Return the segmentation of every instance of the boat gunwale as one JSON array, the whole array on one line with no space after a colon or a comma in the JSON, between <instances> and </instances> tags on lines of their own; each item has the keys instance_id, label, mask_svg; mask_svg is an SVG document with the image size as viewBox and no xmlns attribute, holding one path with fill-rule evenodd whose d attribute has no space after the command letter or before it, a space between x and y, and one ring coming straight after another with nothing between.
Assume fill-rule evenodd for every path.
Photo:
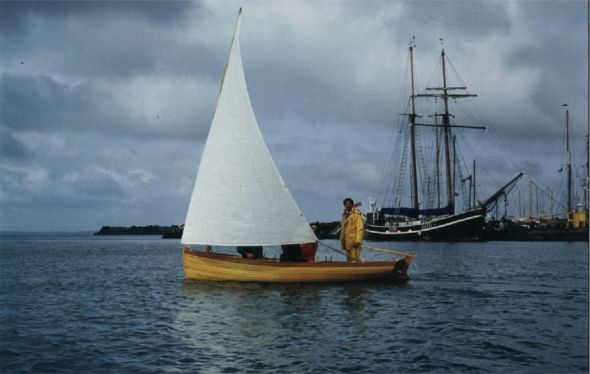
<instances>
[{"instance_id":1,"label":"boat gunwale","mask_svg":"<svg viewBox=\"0 0 590 374\"><path fill-rule=\"evenodd\" d=\"M249 265L279 267L315 267L319 268L326 267L328 268L333 267L368 268L375 267L391 266L394 267L399 260L385 261L368 261L356 262L334 261L293 262L281 262L277 260L265 258L263 259L247 259L237 255L217 253L207 253L183 249L183 255L193 256L216 261L228 262Z\"/></svg>"}]
</instances>

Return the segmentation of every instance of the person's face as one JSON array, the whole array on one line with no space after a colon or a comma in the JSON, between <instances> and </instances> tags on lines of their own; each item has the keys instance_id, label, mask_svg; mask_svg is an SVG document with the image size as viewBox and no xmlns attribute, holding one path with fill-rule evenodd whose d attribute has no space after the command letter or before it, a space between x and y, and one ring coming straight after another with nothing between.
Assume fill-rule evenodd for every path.
<instances>
[{"instance_id":1,"label":"person's face","mask_svg":"<svg viewBox=\"0 0 590 374\"><path fill-rule=\"evenodd\" d=\"M351 201L347 201L344 203L344 207L346 211L350 211L353 207L353 203L349 202Z\"/></svg>"},{"instance_id":2,"label":"person's face","mask_svg":"<svg viewBox=\"0 0 590 374\"><path fill-rule=\"evenodd\" d=\"M310 226L313 232L316 233L317 233L317 225L312 225Z\"/></svg>"}]
</instances>

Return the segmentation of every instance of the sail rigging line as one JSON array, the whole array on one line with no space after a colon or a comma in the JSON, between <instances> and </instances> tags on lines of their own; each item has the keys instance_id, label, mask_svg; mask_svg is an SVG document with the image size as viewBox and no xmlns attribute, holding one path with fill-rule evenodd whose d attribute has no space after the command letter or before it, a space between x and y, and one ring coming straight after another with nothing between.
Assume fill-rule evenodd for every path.
<instances>
[{"instance_id":1,"label":"sail rigging line","mask_svg":"<svg viewBox=\"0 0 590 374\"><path fill-rule=\"evenodd\" d=\"M368 246L367 245L363 245L363 249L373 250L374 251L384 253L392 254L400 256L413 258L417 257L417 255L409 253L401 252L396 250L386 249Z\"/></svg>"},{"instance_id":2,"label":"sail rigging line","mask_svg":"<svg viewBox=\"0 0 590 374\"><path fill-rule=\"evenodd\" d=\"M415 131L417 151L418 165L416 165L416 170L418 171L421 189L422 195L421 201L425 201L426 199L424 192L424 188L426 184L425 178L427 174L426 170L427 166L425 159L423 149L424 151L424 144L423 144L421 131ZM416 209L420 209L420 206L417 206Z\"/></svg>"},{"instance_id":3,"label":"sail rigging line","mask_svg":"<svg viewBox=\"0 0 590 374\"><path fill-rule=\"evenodd\" d=\"M390 254L405 257L415 258L417 255L400 251L380 248L368 246L364 243L362 247L364 249L371 250L377 252ZM321 245L338 253L347 257L349 257L348 254L341 250L331 246L322 241L318 241ZM363 261L361 257L358 258L358 260Z\"/></svg>"},{"instance_id":4,"label":"sail rigging line","mask_svg":"<svg viewBox=\"0 0 590 374\"><path fill-rule=\"evenodd\" d=\"M469 102L475 111L475 116L466 111L464 107L460 106L459 105L459 109L468 117L474 119L476 123L482 123L486 128L492 130L486 132L490 138L494 141L504 153L509 155L508 148L499 136L495 132L495 128L489 124L491 123L480 109L479 105L473 100L468 99L465 101ZM465 85L462 79L457 70L446 54L445 56L452 70L461 84ZM491 174L485 165L485 163L483 163L484 170L489 177L496 183L499 183L491 177ZM510 157L508 160L516 170L522 169L518 167ZM471 151L475 156L475 154L471 149ZM482 138L484 135L482 132ZM476 118L477 115L479 119Z\"/></svg>"},{"instance_id":5,"label":"sail rigging line","mask_svg":"<svg viewBox=\"0 0 590 374\"><path fill-rule=\"evenodd\" d=\"M394 195L394 202L393 206L397 207L401 207L402 201L403 192L405 183L405 179L407 160L408 141L405 141L409 135L409 126L405 126L406 132L405 130L401 161L400 170L400 175L399 175L397 188Z\"/></svg>"},{"instance_id":6,"label":"sail rigging line","mask_svg":"<svg viewBox=\"0 0 590 374\"><path fill-rule=\"evenodd\" d=\"M474 172L475 171L471 170L471 174L469 177L463 178L461 175L461 181L462 181L467 178L471 178L471 186L470 190L467 194L467 197L463 190L462 191L463 193L464 204L467 208L466 210L472 209L471 208L471 190L476 188L475 187ZM468 164L465 159L463 152L459 151L460 160L463 162L466 167L466 170L469 171L469 167ZM477 204L476 198L477 197L473 196L473 200L474 204L473 207L475 208ZM468 201L467 205L465 205L465 201ZM465 183L462 183L462 190L463 188L463 184ZM475 158L474 161L475 163Z\"/></svg>"},{"instance_id":7,"label":"sail rigging line","mask_svg":"<svg viewBox=\"0 0 590 374\"><path fill-rule=\"evenodd\" d=\"M484 161L478 158L479 153L476 153L473 149L471 145L466 141L461 142L466 145L465 146L474 159L478 159L478 164L481 165L480 167L485 175L492 181L497 185L501 185L503 183L498 180L494 176ZM461 133L459 133L460 140L464 138L464 135Z\"/></svg>"},{"instance_id":8,"label":"sail rigging line","mask_svg":"<svg viewBox=\"0 0 590 374\"><path fill-rule=\"evenodd\" d=\"M462 167L461 168L462 160L467 165L464 160L463 153L459 150L455 150L455 154L454 156L457 161L457 168L458 180L460 185L462 201L463 211L468 211L470 208L470 200L465 190L465 186L464 181ZM457 157L457 153L459 156L461 157Z\"/></svg>"},{"instance_id":9,"label":"sail rigging line","mask_svg":"<svg viewBox=\"0 0 590 374\"><path fill-rule=\"evenodd\" d=\"M395 170L398 177L398 183L394 190L391 197L394 205L396 199L399 200L399 204L401 204L401 199L403 195L403 191L405 186L406 172L408 157L408 153L410 130L409 124L406 119L401 116L399 116L400 131L396 148L397 150L402 152L399 158L399 167ZM410 103L407 103L406 111L408 108ZM395 180L392 175L391 182Z\"/></svg>"},{"instance_id":10,"label":"sail rigging line","mask_svg":"<svg viewBox=\"0 0 590 374\"><path fill-rule=\"evenodd\" d=\"M392 136L388 137L395 140L392 142L388 142L387 154L389 154L389 159L385 164L381 174L383 179L388 182L382 184L383 186L382 202L381 206L387 205L389 198L393 202L395 193L396 195L395 175L399 175L402 168L400 164L393 162L400 159L399 154L400 146L404 142L405 132L404 134L405 119L400 116L396 116L393 120L393 125L391 129ZM400 109L402 101L405 101L407 96L407 85L400 85L400 95L397 96L398 104L394 106ZM405 71L404 76L407 77L409 69L409 59L406 59ZM406 108L405 113L408 113L409 103L406 102Z\"/></svg>"},{"instance_id":11,"label":"sail rigging line","mask_svg":"<svg viewBox=\"0 0 590 374\"><path fill-rule=\"evenodd\" d=\"M427 208L434 209L438 207L435 204L435 195L437 192L437 172L438 172L436 163L437 161L437 134L438 130L435 126L431 128L432 135L433 136L429 137L430 141L428 145L428 149L430 149L430 153L428 157L429 162L427 164L427 179L428 183L427 196L428 201ZM434 116L436 123L437 119L437 116Z\"/></svg>"},{"instance_id":12,"label":"sail rigging line","mask_svg":"<svg viewBox=\"0 0 590 374\"><path fill-rule=\"evenodd\" d=\"M461 89L465 89L467 88L465 83L462 78L459 74L457 70L454 66L452 62L449 58L448 55L445 54L446 62L448 63L455 75L460 84L461 87L462 85Z\"/></svg>"},{"instance_id":13,"label":"sail rigging line","mask_svg":"<svg viewBox=\"0 0 590 374\"><path fill-rule=\"evenodd\" d=\"M386 186L388 187L383 195L383 202L382 206L389 205L393 205L397 195L401 194L399 185L394 184L396 174L399 179L405 179L405 166L404 152L408 151L401 146L405 145L407 137L408 123L406 115L400 114L394 121L395 125L393 129L397 134L395 143L392 142L389 152L391 161L390 166L393 165L393 160L401 160L401 162L396 163L395 166L388 169L388 173L383 173L389 181ZM409 56L405 60L404 77L406 77L406 84L400 85L400 91L398 96L396 108L400 108L404 107L404 113L410 113L410 103L408 99L408 82L411 63ZM391 204L388 204L388 199L391 199ZM402 153L400 154L400 149Z\"/></svg>"},{"instance_id":14,"label":"sail rigging line","mask_svg":"<svg viewBox=\"0 0 590 374\"><path fill-rule=\"evenodd\" d=\"M384 164L381 173L381 181L380 185L383 186L381 197L381 206L384 206L389 202L386 200L394 194L395 185L393 181L395 180L394 176L398 174L399 169L398 164L393 161L400 159L397 156L396 151L400 149L400 146L403 141L403 128L405 120L398 116L392 117L392 124L388 138L394 140L387 143L387 153L389 157ZM394 106L397 108L401 107L402 98L407 97L407 89L403 84L400 89L401 93L398 96L398 103ZM405 70L408 71L408 63L407 61Z\"/></svg>"},{"instance_id":15,"label":"sail rigging line","mask_svg":"<svg viewBox=\"0 0 590 374\"><path fill-rule=\"evenodd\" d=\"M346 257L346 258L351 257L357 260L362 261L363 261L361 256L355 258L355 257L350 256L345 252L342 250L336 248L329 245L325 244L325 242L321 241L318 240L318 244L319 243L325 247L334 251Z\"/></svg>"},{"instance_id":16,"label":"sail rigging line","mask_svg":"<svg viewBox=\"0 0 590 374\"><path fill-rule=\"evenodd\" d=\"M564 204L563 206L561 202L557 202L553 197L552 199L552 195L547 192L543 187L538 185L533 179L534 178L530 177L530 183L534 185L542 194L545 197L549 198L552 202L557 203L557 208L560 208L564 210L566 209L565 205Z\"/></svg>"}]
</instances>

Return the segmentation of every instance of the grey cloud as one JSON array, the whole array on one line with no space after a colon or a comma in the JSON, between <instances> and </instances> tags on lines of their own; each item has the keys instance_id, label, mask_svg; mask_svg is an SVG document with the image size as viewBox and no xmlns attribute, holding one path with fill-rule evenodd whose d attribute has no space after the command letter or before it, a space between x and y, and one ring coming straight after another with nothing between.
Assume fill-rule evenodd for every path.
<instances>
[{"instance_id":1,"label":"grey cloud","mask_svg":"<svg viewBox=\"0 0 590 374\"><path fill-rule=\"evenodd\" d=\"M121 186L112 176L104 172L93 170L95 171L87 171L70 183L69 184L76 192L100 197L108 197L112 198L117 197L123 197L126 195Z\"/></svg>"},{"instance_id":2,"label":"grey cloud","mask_svg":"<svg viewBox=\"0 0 590 374\"><path fill-rule=\"evenodd\" d=\"M30 16L47 17L55 19L63 19L69 17L94 15L102 18L125 14L129 16L134 15L145 18L150 21L160 23L176 23L184 21L189 8L199 5L197 3L186 1L160 2L156 1L145 2L131 1L115 1L111 2L97 1L4 1L0 3L0 33L22 32L32 20Z\"/></svg>"},{"instance_id":3,"label":"grey cloud","mask_svg":"<svg viewBox=\"0 0 590 374\"><path fill-rule=\"evenodd\" d=\"M64 85L45 75L34 76L3 74L0 78L0 105L3 109L1 113L0 121L6 126L17 130L34 129L46 130L51 129L67 129L96 126L101 117L107 116L102 121L111 124L114 120L110 114L117 111L115 106L105 93L93 89L87 85Z\"/></svg>"},{"instance_id":4,"label":"grey cloud","mask_svg":"<svg viewBox=\"0 0 590 374\"><path fill-rule=\"evenodd\" d=\"M410 30L423 29L437 30L442 33L448 33L454 37L474 39L493 33L507 34L512 27L506 10L505 3L498 1L479 2L475 1L415 1L413 2L403 2L404 13L402 18L395 20L402 22ZM446 35L431 35L430 39L438 41L438 37L442 37Z\"/></svg>"},{"instance_id":5,"label":"grey cloud","mask_svg":"<svg viewBox=\"0 0 590 374\"><path fill-rule=\"evenodd\" d=\"M36 75L38 76L2 74L0 78L0 123L9 128L20 131L27 130L35 130L47 132L56 131L80 131L94 133L129 136L133 135L144 138L155 137L203 137L208 128L207 119L208 114L207 101L184 109L183 112L174 111L175 107L163 108L162 118L149 118L134 116L115 94L90 83L69 84L61 83L46 75ZM194 118L203 118L201 127L190 120ZM169 104L174 105L174 99L168 96ZM208 100L213 99L212 93Z\"/></svg>"},{"instance_id":6,"label":"grey cloud","mask_svg":"<svg viewBox=\"0 0 590 374\"><path fill-rule=\"evenodd\" d=\"M95 3L79 2L56 3L52 2L33 3L27 8L28 2L9 3L8 12L18 13L10 19L27 18L27 32L0 32L6 63L11 64L13 70L50 72L64 74L70 77L121 79L144 75L174 75L207 76L213 71L220 70L218 60L224 61L222 50L192 38L190 25L199 24L199 17L194 17L189 24L181 22L187 14L198 14L199 3L183 2L164 3L160 2L99 2ZM152 15L156 18L161 15L168 23L152 22L151 18L133 17L135 13ZM28 14L37 14L32 19ZM37 12L37 7L44 11ZM128 7L133 10L125 12Z\"/></svg>"},{"instance_id":7,"label":"grey cloud","mask_svg":"<svg viewBox=\"0 0 590 374\"><path fill-rule=\"evenodd\" d=\"M28 159L31 157L31 154L24 144L16 138L14 136L9 130L2 126L0 126L0 155L9 159L17 160Z\"/></svg>"}]
</instances>

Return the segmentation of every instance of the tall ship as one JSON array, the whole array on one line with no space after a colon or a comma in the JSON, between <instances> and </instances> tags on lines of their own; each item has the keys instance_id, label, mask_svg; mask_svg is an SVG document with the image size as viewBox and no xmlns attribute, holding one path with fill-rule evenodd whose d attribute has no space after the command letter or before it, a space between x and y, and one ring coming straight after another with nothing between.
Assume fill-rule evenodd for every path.
<instances>
[{"instance_id":1,"label":"tall ship","mask_svg":"<svg viewBox=\"0 0 590 374\"><path fill-rule=\"evenodd\" d=\"M384 194L382 206L377 206L376 201L371 201L367 215L366 230L367 238L374 240L422 240L445 241L479 240L483 235L486 213L495 206L500 198L507 195L524 173L519 173L485 200L479 201L476 194L476 163L474 159L470 176L464 176L459 157L454 131L458 129L485 130L484 126L458 124L454 123L454 117L449 105L459 99L477 96L468 92L465 85L448 85L447 80L447 64L450 63L443 48L440 54L442 83L436 86L426 88L426 92L416 93L414 74L414 52L415 46L413 38L409 47L409 57L410 93L398 139L396 150L400 154L392 158L401 161L391 173L390 189ZM417 110L417 101L427 99L439 103L437 112L419 114ZM423 129L431 129L429 133L434 135L434 144L430 147L421 146L420 138L427 134ZM459 211L457 201L458 196L462 197L463 210Z\"/></svg>"}]
</instances>

